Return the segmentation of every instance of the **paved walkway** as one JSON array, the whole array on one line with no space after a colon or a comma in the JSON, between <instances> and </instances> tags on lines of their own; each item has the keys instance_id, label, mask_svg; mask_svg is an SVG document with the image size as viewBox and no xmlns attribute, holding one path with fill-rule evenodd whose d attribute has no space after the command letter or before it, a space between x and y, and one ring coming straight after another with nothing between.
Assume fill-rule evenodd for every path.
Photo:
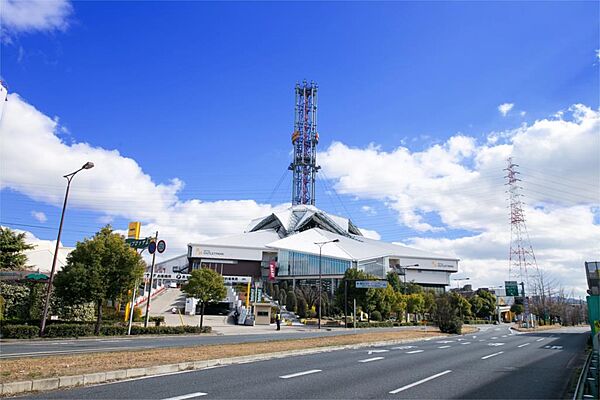
<instances>
[{"instance_id":1,"label":"paved walkway","mask_svg":"<svg viewBox=\"0 0 600 400\"><path fill-rule=\"evenodd\" d=\"M190 325L198 326L200 322L200 315L195 315L173 314L171 310L174 307L180 310L184 309L185 305L185 296L179 289L171 288L166 288L168 289L156 298L152 300L150 314L152 316L164 316L166 326ZM234 325L227 322L227 316L221 315L205 315L203 325L210 326L213 328L213 333L224 335L259 334L270 333L276 330L275 324L269 325L242 326L238 325ZM315 329L304 326L290 326L282 325L282 331L291 332L302 332L311 331Z\"/></svg>"}]
</instances>

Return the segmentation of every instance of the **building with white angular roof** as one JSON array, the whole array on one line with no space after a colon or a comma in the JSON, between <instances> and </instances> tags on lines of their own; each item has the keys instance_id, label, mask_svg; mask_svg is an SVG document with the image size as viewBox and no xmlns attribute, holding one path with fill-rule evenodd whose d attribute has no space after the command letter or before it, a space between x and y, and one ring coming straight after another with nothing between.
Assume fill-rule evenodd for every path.
<instances>
[{"instance_id":1,"label":"building with white angular roof","mask_svg":"<svg viewBox=\"0 0 600 400\"><path fill-rule=\"evenodd\" d=\"M319 277L319 243L330 242L321 246L321 275L326 287L335 288L348 268L357 268L382 279L389 272L399 265L405 273L404 279L441 292L450 282L450 274L458 272L458 258L430 253L409 247L367 238L359 230L349 219L329 214L311 205L296 205L284 210L252 221L244 233L205 241L188 245L188 259L191 270L206 267L215 270L223 275L251 276L256 280L268 281L270 266L276 262L277 280L287 280L294 286L298 283L313 281Z\"/></svg>"}]
</instances>

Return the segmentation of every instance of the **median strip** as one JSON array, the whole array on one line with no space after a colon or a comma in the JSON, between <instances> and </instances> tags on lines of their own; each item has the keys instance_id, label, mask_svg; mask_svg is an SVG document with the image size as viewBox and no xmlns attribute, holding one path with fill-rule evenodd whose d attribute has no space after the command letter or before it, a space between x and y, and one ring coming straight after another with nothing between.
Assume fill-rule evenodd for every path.
<instances>
[{"instance_id":1,"label":"median strip","mask_svg":"<svg viewBox=\"0 0 600 400\"><path fill-rule=\"evenodd\" d=\"M453 371L447 370L429 377L413 383L391 391L388 393L392 394L396 394L405 390L409 389L413 387L429 381L432 380L449 373Z\"/></svg>"}]
</instances>

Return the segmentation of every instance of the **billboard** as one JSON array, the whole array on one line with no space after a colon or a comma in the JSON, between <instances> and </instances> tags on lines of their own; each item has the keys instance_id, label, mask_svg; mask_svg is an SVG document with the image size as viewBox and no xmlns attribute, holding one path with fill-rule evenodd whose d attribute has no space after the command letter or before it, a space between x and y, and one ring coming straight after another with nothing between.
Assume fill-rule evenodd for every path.
<instances>
[{"instance_id":1,"label":"billboard","mask_svg":"<svg viewBox=\"0 0 600 400\"><path fill-rule=\"evenodd\" d=\"M141 223L139 222L130 222L128 226L128 238L137 239L139 239Z\"/></svg>"}]
</instances>

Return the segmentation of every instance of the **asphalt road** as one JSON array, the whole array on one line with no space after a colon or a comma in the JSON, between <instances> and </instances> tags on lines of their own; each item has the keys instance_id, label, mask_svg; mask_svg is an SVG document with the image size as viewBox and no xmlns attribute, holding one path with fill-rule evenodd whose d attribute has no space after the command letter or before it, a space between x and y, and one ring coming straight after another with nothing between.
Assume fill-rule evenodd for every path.
<instances>
[{"instance_id":1,"label":"asphalt road","mask_svg":"<svg viewBox=\"0 0 600 400\"><path fill-rule=\"evenodd\" d=\"M141 336L127 337L116 337L76 339L32 340L28 341L0 342L0 359L49 356L53 355L80 354L99 352L117 351L175 347L184 347L213 344L226 344L270 341L280 339L291 339L308 338L369 332L374 330L378 332L382 331L406 329L412 329L416 327L399 327L387 329L380 328L355 330L338 328L330 330L312 330L285 332L285 329L278 332L273 327L273 333L261 334L247 334L220 336L212 335Z\"/></svg>"},{"instance_id":2,"label":"asphalt road","mask_svg":"<svg viewBox=\"0 0 600 400\"><path fill-rule=\"evenodd\" d=\"M575 370L582 362L582 353L590 330L577 328L529 334L515 334L505 326L497 327L492 326L484 331L469 335L438 340L420 341L405 345L341 351L294 357L187 372L68 390L51 392L27 397L33 399L112 399L116 398L178 400L199 398L206 399L323 399L367 398L372 399L404 398L427 399L547 399L564 398L569 382Z\"/></svg>"}]
</instances>

